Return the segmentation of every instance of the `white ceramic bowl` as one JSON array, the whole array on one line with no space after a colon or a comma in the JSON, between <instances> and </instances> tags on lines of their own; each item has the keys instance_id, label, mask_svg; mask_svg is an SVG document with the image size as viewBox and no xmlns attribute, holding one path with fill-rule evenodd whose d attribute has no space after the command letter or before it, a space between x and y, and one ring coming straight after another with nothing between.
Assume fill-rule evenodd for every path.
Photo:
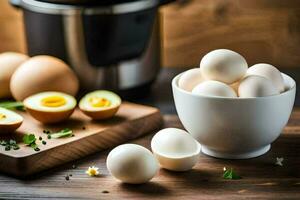
<instances>
[{"instance_id":1,"label":"white ceramic bowl","mask_svg":"<svg viewBox=\"0 0 300 200\"><path fill-rule=\"evenodd\" d=\"M267 152L270 148L271 144L280 134L282 130L287 123L293 108L296 90L296 84L294 80L287 75L283 74L286 87L286 91L278 95L255 98L232 98L220 97L198 96L179 88L178 83L181 73L172 80L172 86L174 99L177 112L181 121L185 128L202 146L202 152L206 154L214 157L230 159L245 159L259 156Z\"/></svg>"}]
</instances>

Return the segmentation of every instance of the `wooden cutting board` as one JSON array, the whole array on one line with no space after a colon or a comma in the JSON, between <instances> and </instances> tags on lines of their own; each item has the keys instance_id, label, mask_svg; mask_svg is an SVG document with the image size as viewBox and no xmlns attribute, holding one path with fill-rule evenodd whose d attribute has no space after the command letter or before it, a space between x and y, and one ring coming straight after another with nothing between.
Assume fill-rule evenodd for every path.
<instances>
[{"instance_id":1,"label":"wooden cutting board","mask_svg":"<svg viewBox=\"0 0 300 200\"><path fill-rule=\"evenodd\" d=\"M94 121L84 115L78 110L75 111L69 120L60 124L44 126L24 112L19 113L24 117L24 122L17 132L9 136L2 136L1 139L14 139L19 142L20 150L15 150L5 151L4 146L0 146L0 171L17 176L25 176L53 167L85 156L92 153L105 149L110 148L122 143L128 142L133 139L159 128L162 122L161 116L159 110L155 108L126 102L122 104L115 117L105 121ZM40 151L35 151L21 142L24 133L33 133L38 139L40 136L48 143L44 146L41 141L37 140ZM58 131L65 128L73 129L74 137L54 139L47 139L47 135L42 130Z\"/></svg>"}]
</instances>

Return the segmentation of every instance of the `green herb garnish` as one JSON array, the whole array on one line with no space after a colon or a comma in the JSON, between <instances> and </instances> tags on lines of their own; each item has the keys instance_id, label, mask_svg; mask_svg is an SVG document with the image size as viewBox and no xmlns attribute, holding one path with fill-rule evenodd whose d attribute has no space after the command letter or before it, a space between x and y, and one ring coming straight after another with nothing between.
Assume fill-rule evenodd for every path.
<instances>
[{"instance_id":1,"label":"green herb garnish","mask_svg":"<svg viewBox=\"0 0 300 200\"><path fill-rule=\"evenodd\" d=\"M52 133L50 134L51 138L56 138L69 137L73 135L73 131L71 129L67 128L64 129L58 132Z\"/></svg>"},{"instance_id":2,"label":"green herb garnish","mask_svg":"<svg viewBox=\"0 0 300 200\"><path fill-rule=\"evenodd\" d=\"M0 107L13 110L19 110L24 111L25 109L25 108L22 102L10 101L6 101L4 102L0 102Z\"/></svg>"},{"instance_id":3,"label":"green herb garnish","mask_svg":"<svg viewBox=\"0 0 300 200\"><path fill-rule=\"evenodd\" d=\"M238 175L236 173L232 168L228 169L227 170L224 166L224 170L223 177L225 179L235 180L240 179L242 178Z\"/></svg>"},{"instance_id":4,"label":"green herb garnish","mask_svg":"<svg viewBox=\"0 0 300 200\"><path fill-rule=\"evenodd\" d=\"M34 134L25 134L23 137L23 142L28 145L34 144L36 140L36 138Z\"/></svg>"},{"instance_id":5,"label":"green herb garnish","mask_svg":"<svg viewBox=\"0 0 300 200\"><path fill-rule=\"evenodd\" d=\"M7 140L2 140L0 141L0 145L5 146L5 151L10 151L11 149L16 150L18 150L20 147L19 146L15 140L9 139L11 140L5 141Z\"/></svg>"},{"instance_id":6,"label":"green herb garnish","mask_svg":"<svg viewBox=\"0 0 300 200\"><path fill-rule=\"evenodd\" d=\"M37 144L36 143L36 138L34 134L25 134L23 137L23 142L32 148L36 151L37 151L41 150L39 149Z\"/></svg>"}]
</instances>

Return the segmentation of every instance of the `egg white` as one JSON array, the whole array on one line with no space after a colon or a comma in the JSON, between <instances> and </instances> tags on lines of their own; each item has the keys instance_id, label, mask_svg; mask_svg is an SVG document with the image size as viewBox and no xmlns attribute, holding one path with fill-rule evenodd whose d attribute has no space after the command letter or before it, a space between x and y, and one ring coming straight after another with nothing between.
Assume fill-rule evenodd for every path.
<instances>
[{"instance_id":1,"label":"egg white","mask_svg":"<svg viewBox=\"0 0 300 200\"><path fill-rule=\"evenodd\" d=\"M7 109L3 108L0 107L0 114L2 114L6 116L6 117L0 120L0 124L2 125L6 125L18 123L22 121L23 121L23 117L20 115L14 112Z\"/></svg>"},{"instance_id":2,"label":"egg white","mask_svg":"<svg viewBox=\"0 0 300 200\"><path fill-rule=\"evenodd\" d=\"M76 100L74 97L64 93L58 92L43 92L29 97L24 100L24 103L25 107L35 110L41 111L52 112L57 112L69 110L74 109L75 106L76 108ZM66 104L58 107L50 107L42 105L42 99L51 96L58 96L62 97L66 100Z\"/></svg>"},{"instance_id":3,"label":"egg white","mask_svg":"<svg viewBox=\"0 0 300 200\"><path fill-rule=\"evenodd\" d=\"M121 104L121 99L119 96L112 92L104 90L99 90L87 94L81 99L79 103L79 107L84 110L93 111L99 111L118 106ZM105 98L110 101L110 105L107 107L94 107L89 103L89 99L93 97Z\"/></svg>"}]
</instances>

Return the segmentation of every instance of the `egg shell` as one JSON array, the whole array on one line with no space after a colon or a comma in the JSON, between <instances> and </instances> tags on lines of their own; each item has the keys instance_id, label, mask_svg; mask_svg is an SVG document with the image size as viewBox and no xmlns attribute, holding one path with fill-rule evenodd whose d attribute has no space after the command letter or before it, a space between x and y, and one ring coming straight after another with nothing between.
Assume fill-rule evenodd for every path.
<instances>
[{"instance_id":1,"label":"egg shell","mask_svg":"<svg viewBox=\"0 0 300 200\"><path fill-rule=\"evenodd\" d=\"M223 97L237 97L237 95L234 90L234 89L229 86L226 84L218 81L214 81L210 80L211 81L206 81L196 86L192 91L193 94L198 95L208 96Z\"/></svg>"},{"instance_id":2,"label":"egg shell","mask_svg":"<svg viewBox=\"0 0 300 200\"><path fill-rule=\"evenodd\" d=\"M68 65L61 60L57 58L50 56L36 56L31 58L25 62L16 70L11 79L10 86L11 91L13 96L16 100L22 101L27 97L34 94L46 91L57 91L66 93L75 96L79 88L79 83L77 78L75 74Z\"/></svg>"},{"instance_id":3,"label":"egg shell","mask_svg":"<svg viewBox=\"0 0 300 200\"><path fill-rule=\"evenodd\" d=\"M44 124L48 124L61 122L66 120L71 116L74 111L75 108L71 110L58 112L48 112L36 110L26 107L26 111L28 111L31 116L40 122Z\"/></svg>"},{"instance_id":4,"label":"egg shell","mask_svg":"<svg viewBox=\"0 0 300 200\"><path fill-rule=\"evenodd\" d=\"M242 80L239 86L238 91L239 97L249 98L254 97L264 97L279 94L279 92L275 86L274 86L270 80L261 76L251 75L249 75Z\"/></svg>"},{"instance_id":5,"label":"egg shell","mask_svg":"<svg viewBox=\"0 0 300 200\"><path fill-rule=\"evenodd\" d=\"M201 148L198 142L189 134L185 131L180 129L174 128L167 128L160 131L155 134L151 141L151 148L154 154L159 162L161 167L173 171L186 171L192 169L198 161Z\"/></svg>"},{"instance_id":6,"label":"egg shell","mask_svg":"<svg viewBox=\"0 0 300 200\"><path fill-rule=\"evenodd\" d=\"M13 115L15 119L13 121L9 122L4 122L0 120L0 133L3 134L11 133L13 132L20 127L23 122L23 117L20 115L14 112L4 108L0 108L0 113L3 114L7 115L10 119Z\"/></svg>"},{"instance_id":7,"label":"egg shell","mask_svg":"<svg viewBox=\"0 0 300 200\"><path fill-rule=\"evenodd\" d=\"M0 54L0 98L7 98L11 97L10 86L10 81L11 77L17 68L24 62L29 58L27 55L19 53L13 52L7 52Z\"/></svg>"},{"instance_id":8,"label":"egg shell","mask_svg":"<svg viewBox=\"0 0 300 200\"><path fill-rule=\"evenodd\" d=\"M180 88L190 92L194 87L203 81L204 81L204 78L202 77L200 68L193 68L195 69L191 69L183 73L178 82L178 85Z\"/></svg>"},{"instance_id":9,"label":"egg shell","mask_svg":"<svg viewBox=\"0 0 300 200\"><path fill-rule=\"evenodd\" d=\"M233 51L226 49L219 49L210 52L203 57L200 63L200 67L203 77L208 80L214 80L229 84L231 84L241 79L246 73L248 66L248 65L244 57L237 53Z\"/></svg>"},{"instance_id":10,"label":"egg shell","mask_svg":"<svg viewBox=\"0 0 300 200\"><path fill-rule=\"evenodd\" d=\"M95 112L93 111L81 110L84 114L95 120L101 120L108 119L114 116L117 112L120 106L116 106L118 107L114 107L110 109L108 109L101 111Z\"/></svg>"},{"instance_id":11,"label":"egg shell","mask_svg":"<svg viewBox=\"0 0 300 200\"><path fill-rule=\"evenodd\" d=\"M98 91L91 92L87 94L80 100L79 105L80 110L86 115L95 120L102 120L110 118L115 115L120 107L121 103L121 98L116 94L110 91L102 90L96 90ZM95 95L99 97L103 97L106 98L112 102L113 100L114 104L115 105L105 108L95 108L85 105L85 101L90 97L94 97L92 96Z\"/></svg>"},{"instance_id":12,"label":"egg shell","mask_svg":"<svg viewBox=\"0 0 300 200\"><path fill-rule=\"evenodd\" d=\"M106 164L109 171L114 177L122 182L126 183L135 184L139 184L147 182L153 178L157 172L158 168L158 164L156 159L150 151L144 147L134 144L124 144L114 148L109 154L107 158Z\"/></svg>"},{"instance_id":13,"label":"egg shell","mask_svg":"<svg viewBox=\"0 0 300 200\"><path fill-rule=\"evenodd\" d=\"M38 95L44 94L44 93L55 94L60 94L67 95L62 93L56 92L43 92L43 93L39 93L26 98L23 103L26 108L26 111L34 118L38 121L44 124L49 124L61 122L68 119L72 114L74 111L76 107L76 102L75 98L69 95L68 94L68 98L72 99L73 103L64 110L50 110L52 109L45 110L34 105L31 105L32 99L33 99Z\"/></svg>"},{"instance_id":14,"label":"egg shell","mask_svg":"<svg viewBox=\"0 0 300 200\"><path fill-rule=\"evenodd\" d=\"M256 64L251 67L247 70L247 75L257 75L262 76L270 80L277 89L280 93L281 92L285 91L285 86L283 78L280 71L275 67L269 64L263 63L259 63L261 64Z\"/></svg>"}]
</instances>

